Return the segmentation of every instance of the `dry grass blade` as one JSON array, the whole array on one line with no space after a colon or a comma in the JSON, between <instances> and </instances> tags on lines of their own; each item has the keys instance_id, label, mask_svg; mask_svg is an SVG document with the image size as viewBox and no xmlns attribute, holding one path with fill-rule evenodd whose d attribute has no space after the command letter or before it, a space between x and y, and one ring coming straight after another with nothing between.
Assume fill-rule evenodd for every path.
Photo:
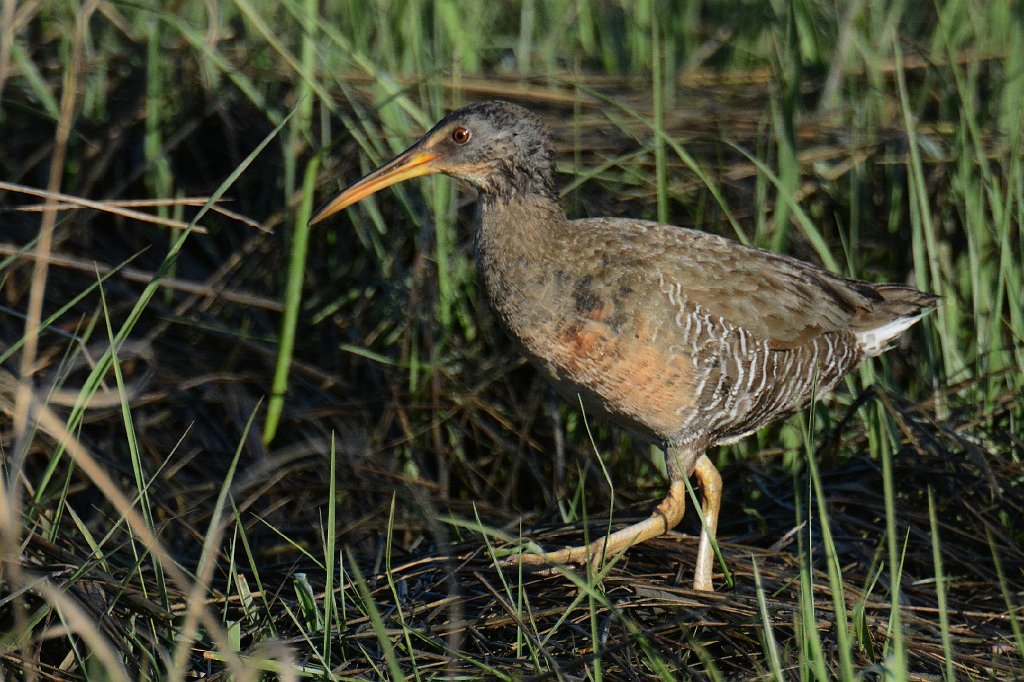
<instances>
[{"instance_id":1,"label":"dry grass blade","mask_svg":"<svg viewBox=\"0 0 1024 682\"><path fill-rule=\"evenodd\" d=\"M53 212L70 208L89 208L131 219L177 229L186 229L190 223L168 218L164 218L126 208L123 202L95 201L58 192L46 191L6 182L0 181L0 190L4 190L32 196L44 197L48 202L41 207L30 206L18 208L24 211L48 211ZM157 205L195 205L190 201L182 201L162 202ZM205 228L197 226L192 229L198 234L206 234Z\"/></svg>"},{"instance_id":2,"label":"dry grass blade","mask_svg":"<svg viewBox=\"0 0 1024 682\"><path fill-rule=\"evenodd\" d=\"M214 285L188 281L171 277L165 277L160 280L160 286L166 289L188 293L204 299L217 299L263 309L272 312L281 312L282 306L279 300L239 291L235 291ZM101 277L113 272L125 280L141 284L152 282L156 276L154 272L144 271L127 266L115 269L109 266L100 265L94 260L88 261L59 254L51 253L47 259L50 264L100 276ZM0 243L0 256L23 258L32 258L13 244Z\"/></svg>"}]
</instances>

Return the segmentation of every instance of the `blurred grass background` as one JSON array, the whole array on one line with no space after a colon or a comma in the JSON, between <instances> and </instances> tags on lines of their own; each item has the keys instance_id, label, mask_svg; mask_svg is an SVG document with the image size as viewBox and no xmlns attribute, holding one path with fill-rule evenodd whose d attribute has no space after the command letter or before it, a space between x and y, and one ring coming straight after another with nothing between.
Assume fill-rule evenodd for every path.
<instances>
[{"instance_id":1,"label":"blurred grass background","mask_svg":"<svg viewBox=\"0 0 1024 682\"><path fill-rule=\"evenodd\" d=\"M1024 676L1022 481L1024 9L1012 2L619 2L608 0L490 3L448 1L22 2L0 2L0 432L3 468L0 665L16 679L179 679L187 676L361 679L994 678ZM476 284L471 248L472 196L442 177L395 187L307 233L309 208L405 147L446 110L496 96L539 111L552 128L569 216L627 215L695 226L875 281L907 281L944 299L900 347L861 369L832 400L714 455L727 479L721 533L726 569L715 596L687 591L696 542L678 534L632 551L602 576L539 577L495 567L483 550L504 535L559 546L645 513L664 490L659 454L559 403L494 326Z\"/></svg>"}]
</instances>

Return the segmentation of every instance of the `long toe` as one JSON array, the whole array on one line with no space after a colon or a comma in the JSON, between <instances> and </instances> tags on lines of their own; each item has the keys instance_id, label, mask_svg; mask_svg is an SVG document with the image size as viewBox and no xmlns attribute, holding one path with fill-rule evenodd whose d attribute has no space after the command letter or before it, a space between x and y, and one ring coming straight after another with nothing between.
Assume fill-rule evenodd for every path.
<instances>
[{"instance_id":1,"label":"long toe","mask_svg":"<svg viewBox=\"0 0 1024 682\"><path fill-rule=\"evenodd\" d=\"M664 534L679 524L683 517L685 509L685 484L681 481L671 481L669 493L648 518L594 541L587 545L566 548L545 553L523 553L509 559L509 563L519 562L530 565L557 564L582 564L590 561L593 567L599 566L602 560L617 556L634 545Z\"/></svg>"}]
</instances>

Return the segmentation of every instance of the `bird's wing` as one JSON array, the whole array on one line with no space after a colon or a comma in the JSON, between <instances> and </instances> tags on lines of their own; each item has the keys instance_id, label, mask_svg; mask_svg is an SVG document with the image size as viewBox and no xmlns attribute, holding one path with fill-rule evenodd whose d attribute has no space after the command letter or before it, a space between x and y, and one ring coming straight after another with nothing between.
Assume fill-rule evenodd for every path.
<instances>
[{"instance_id":1,"label":"bird's wing","mask_svg":"<svg viewBox=\"0 0 1024 682\"><path fill-rule=\"evenodd\" d=\"M647 279L637 283L662 301L647 300L647 306L664 305L666 314L686 313L698 307L713 319L720 318L779 349L797 347L822 334L849 330L860 317L867 316L882 299L871 284L843 278L801 261L762 250L743 246L735 242L699 231L637 220L600 218L574 221L583 232L604 234L604 239L589 236L578 243L598 252L580 255L581 261L588 260L603 273L627 273L619 276Z\"/></svg>"}]
</instances>

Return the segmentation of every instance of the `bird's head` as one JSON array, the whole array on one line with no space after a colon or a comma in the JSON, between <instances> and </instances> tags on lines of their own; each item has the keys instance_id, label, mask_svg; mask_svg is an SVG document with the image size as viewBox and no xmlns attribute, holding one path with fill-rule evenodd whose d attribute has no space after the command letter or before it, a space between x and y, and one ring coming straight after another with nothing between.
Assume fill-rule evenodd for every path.
<instances>
[{"instance_id":1,"label":"bird's head","mask_svg":"<svg viewBox=\"0 0 1024 682\"><path fill-rule=\"evenodd\" d=\"M548 143L547 132L536 115L522 107L503 101L490 101L470 105L449 114L408 149L338 194L315 213L309 224L314 224L388 186L418 176L441 173L466 181L486 197L501 199L520 193L537 193L553 197L554 154Z\"/></svg>"}]
</instances>

